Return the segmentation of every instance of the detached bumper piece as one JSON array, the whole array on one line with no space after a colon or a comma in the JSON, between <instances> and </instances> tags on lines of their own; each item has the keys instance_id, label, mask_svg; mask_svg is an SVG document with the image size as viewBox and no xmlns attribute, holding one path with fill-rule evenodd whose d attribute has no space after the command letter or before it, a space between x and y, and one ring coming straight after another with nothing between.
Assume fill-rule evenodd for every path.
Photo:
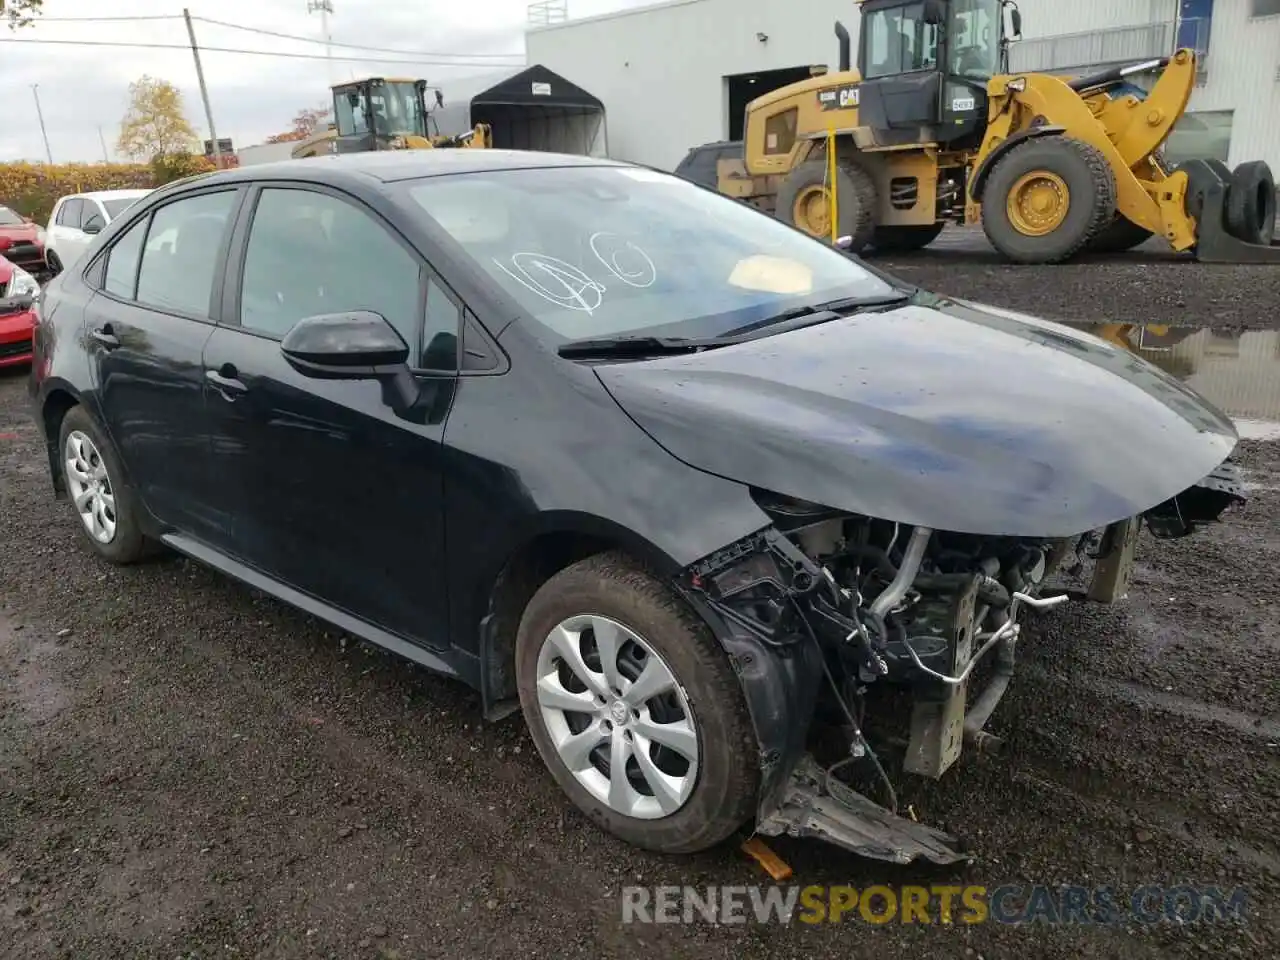
<instances>
[{"instance_id":1,"label":"detached bumper piece","mask_svg":"<svg viewBox=\"0 0 1280 960\"><path fill-rule=\"evenodd\" d=\"M1191 487L1147 512L1145 518L1152 534L1158 538L1169 539L1182 537L1194 532L1199 525L1217 522L1228 507L1248 501L1239 467L1231 462L1225 462L1206 477Z\"/></svg>"},{"instance_id":2,"label":"detached bumper piece","mask_svg":"<svg viewBox=\"0 0 1280 960\"><path fill-rule=\"evenodd\" d=\"M861 856L901 864L924 860L941 865L970 861L973 857L956 849L959 842L955 837L936 829L896 815L827 775L812 757L806 756L798 763L787 784L778 811L757 823L757 832L766 836L786 836L821 839Z\"/></svg>"}]
</instances>

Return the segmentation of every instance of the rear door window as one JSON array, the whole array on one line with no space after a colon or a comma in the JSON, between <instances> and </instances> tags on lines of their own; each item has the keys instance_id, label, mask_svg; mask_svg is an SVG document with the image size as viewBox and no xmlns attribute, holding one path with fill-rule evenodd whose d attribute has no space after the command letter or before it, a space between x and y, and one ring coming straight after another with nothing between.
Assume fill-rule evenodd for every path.
<instances>
[{"instance_id":1,"label":"rear door window","mask_svg":"<svg viewBox=\"0 0 1280 960\"><path fill-rule=\"evenodd\" d=\"M136 299L140 303L160 309L203 319L209 318L213 282L236 195L236 190L227 190L181 199L155 210L142 255Z\"/></svg>"},{"instance_id":2,"label":"rear door window","mask_svg":"<svg viewBox=\"0 0 1280 960\"><path fill-rule=\"evenodd\" d=\"M123 299L134 300L139 260L147 230L148 219L144 217L132 226L114 243L109 252L103 287L104 292Z\"/></svg>"}]
</instances>

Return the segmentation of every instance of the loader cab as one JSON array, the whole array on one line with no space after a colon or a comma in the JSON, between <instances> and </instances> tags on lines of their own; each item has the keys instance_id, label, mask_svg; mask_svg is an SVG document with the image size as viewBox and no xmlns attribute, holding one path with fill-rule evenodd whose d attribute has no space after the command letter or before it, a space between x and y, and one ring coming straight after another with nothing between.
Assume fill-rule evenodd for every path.
<instances>
[{"instance_id":1,"label":"loader cab","mask_svg":"<svg viewBox=\"0 0 1280 960\"><path fill-rule=\"evenodd\" d=\"M865 0L861 6L858 66L861 76L859 121L876 132L878 142L888 146L935 142L953 150L978 145L987 121L987 82L1005 69L1007 42L1004 27L1004 11L1010 0ZM1020 14L1013 19L1020 29Z\"/></svg>"},{"instance_id":2,"label":"loader cab","mask_svg":"<svg viewBox=\"0 0 1280 960\"><path fill-rule=\"evenodd\" d=\"M413 145L409 139L421 141L427 138L425 99L426 82L422 80L404 79L370 78L333 86L333 114L336 122L335 153L346 153L398 149Z\"/></svg>"}]
</instances>

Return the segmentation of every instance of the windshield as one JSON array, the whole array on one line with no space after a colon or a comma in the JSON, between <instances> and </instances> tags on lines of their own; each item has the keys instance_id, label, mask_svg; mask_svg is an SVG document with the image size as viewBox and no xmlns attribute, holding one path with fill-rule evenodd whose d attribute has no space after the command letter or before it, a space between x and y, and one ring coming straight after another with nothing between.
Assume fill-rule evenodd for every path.
<instances>
[{"instance_id":1,"label":"windshield","mask_svg":"<svg viewBox=\"0 0 1280 960\"><path fill-rule=\"evenodd\" d=\"M569 167L496 171L413 180L402 187L526 313L546 327L556 341L622 336L715 337L797 307L846 298L882 298L898 292L843 253L741 203L669 175L638 167Z\"/></svg>"},{"instance_id":2,"label":"windshield","mask_svg":"<svg viewBox=\"0 0 1280 960\"><path fill-rule=\"evenodd\" d=\"M10 209L6 207L0 206L0 226L9 226L22 225L26 222L20 216Z\"/></svg>"},{"instance_id":3,"label":"windshield","mask_svg":"<svg viewBox=\"0 0 1280 960\"><path fill-rule=\"evenodd\" d=\"M101 201L110 220L114 220L122 213L136 202L141 197L132 197L128 198L108 199Z\"/></svg>"},{"instance_id":4,"label":"windshield","mask_svg":"<svg viewBox=\"0 0 1280 960\"><path fill-rule=\"evenodd\" d=\"M951 24L948 34L950 45L950 74L974 79L988 80L1000 72L1000 54L1003 29L1002 0L953 0L951 8Z\"/></svg>"},{"instance_id":5,"label":"windshield","mask_svg":"<svg viewBox=\"0 0 1280 960\"><path fill-rule=\"evenodd\" d=\"M411 82L390 82L369 92L375 118L376 132L381 136L411 135L426 136L426 130L415 85Z\"/></svg>"}]
</instances>

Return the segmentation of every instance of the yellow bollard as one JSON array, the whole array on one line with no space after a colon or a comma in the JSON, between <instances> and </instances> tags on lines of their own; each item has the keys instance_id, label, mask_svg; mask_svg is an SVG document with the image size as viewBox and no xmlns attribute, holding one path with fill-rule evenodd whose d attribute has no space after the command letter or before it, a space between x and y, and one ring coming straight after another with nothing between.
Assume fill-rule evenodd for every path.
<instances>
[{"instance_id":1,"label":"yellow bollard","mask_svg":"<svg viewBox=\"0 0 1280 960\"><path fill-rule=\"evenodd\" d=\"M838 237L838 203L836 181L836 137L834 124L829 124L827 139L827 150L828 162L830 238L833 246L837 245Z\"/></svg>"}]
</instances>

